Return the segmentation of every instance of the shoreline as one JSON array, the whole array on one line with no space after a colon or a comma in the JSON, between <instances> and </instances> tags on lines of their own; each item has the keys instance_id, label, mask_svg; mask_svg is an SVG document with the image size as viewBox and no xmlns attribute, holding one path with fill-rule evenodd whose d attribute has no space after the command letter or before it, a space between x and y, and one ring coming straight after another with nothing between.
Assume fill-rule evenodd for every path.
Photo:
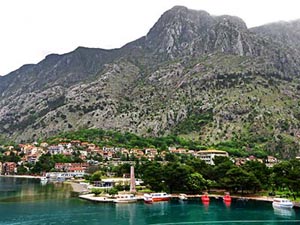
<instances>
[{"instance_id":1,"label":"shoreline","mask_svg":"<svg viewBox=\"0 0 300 225\"><path fill-rule=\"evenodd\" d=\"M87 189L84 190L86 191L82 191L82 184L77 184L72 182L70 183L72 187L74 192L76 192L79 194L79 198L91 201L98 202L106 202L109 201L102 197L97 197L90 193L86 193ZM230 196L234 199L237 199L250 200L268 202L273 202L273 197L263 196L246 196L240 197L242 196L238 196L232 195L234 196ZM187 195L188 200L189 199L198 198L201 200L201 196L200 194L197 194L193 195ZM208 195L210 198L221 199L223 198L223 195L219 195L211 194L213 195ZM294 208L300 208L300 203L296 202L297 201L292 201L294 204ZM171 198L173 199L178 198L179 194L171 194ZM136 193L138 194L136 195L140 197L139 200L141 200L141 194Z\"/></svg>"},{"instance_id":2,"label":"shoreline","mask_svg":"<svg viewBox=\"0 0 300 225\"><path fill-rule=\"evenodd\" d=\"M27 175L0 175L0 177L4 177L17 178L21 178L36 179L41 179L42 177L43 176L39 176Z\"/></svg>"},{"instance_id":3,"label":"shoreline","mask_svg":"<svg viewBox=\"0 0 300 225\"><path fill-rule=\"evenodd\" d=\"M80 194L85 194L89 191L86 184L79 183L75 182L62 182L70 184L73 190L73 192ZM244 197L232 195L230 196L234 199L240 199L251 200L260 201L271 202L273 201L273 197L265 196L242 196ZM23 175L0 175L0 177L18 178L35 179L41 179L42 177L43 176ZM224 197L222 196L224 195L210 194L212 195L207 195L211 198L216 198L216 199ZM201 197L201 194L197 194L193 195L187 195L188 198L196 198ZM292 201L294 204L294 208L300 208L300 202ZM171 194L172 198L178 198L178 195L180 194Z\"/></svg>"}]
</instances>

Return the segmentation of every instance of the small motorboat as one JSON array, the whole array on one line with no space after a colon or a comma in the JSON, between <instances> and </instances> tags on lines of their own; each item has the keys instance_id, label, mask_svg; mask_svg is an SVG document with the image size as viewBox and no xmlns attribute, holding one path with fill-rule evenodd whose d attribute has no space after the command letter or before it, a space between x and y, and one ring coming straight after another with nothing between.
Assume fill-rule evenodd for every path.
<instances>
[{"instance_id":1,"label":"small motorboat","mask_svg":"<svg viewBox=\"0 0 300 225\"><path fill-rule=\"evenodd\" d=\"M145 203L150 204L154 203L153 202L152 196L149 194L144 194L143 198Z\"/></svg>"},{"instance_id":2,"label":"small motorboat","mask_svg":"<svg viewBox=\"0 0 300 225\"><path fill-rule=\"evenodd\" d=\"M164 192L160 192L162 193L152 193L150 194L152 198L153 203L154 202L165 201L169 201L171 197L172 196Z\"/></svg>"},{"instance_id":3,"label":"small motorboat","mask_svg":"<svg viewBox=\"0 0 300 225\"><path fill-rule=\"evenodd\" d=\"M154 193L148 194L144 194L144 202L147 203L159 202L164 201L169 201L171 197L172 196L164 192L160 192L162 193Z\"/></svg>"},{"instance_id":4,"label":"small motorboat","mask_svg":"<svg viewBox=\"0 0 300 225\"><path fill-rule=\"evenodd\" d=\"M294 204L289 200L285 198L274 198L273 201L272 205L274 209L275 207L278 208L282 208L289 209L293 208Z\"/></svg>"},{"instance_id":5,"label":"small motorboat","mask_svg":"<svg viewBox=\"0 0 300 225\"><path fill-rule=\"evenodd\" d=\"M41 184L44 185L48 183L48 178L46 177L41 177L40 180Z\"/></svg>"},{"instance_id":6,"label":"small motorboat","mask_svg":"<svg viewBox=\"0 0 300 225\"><path fill-rule=\"evenodd\" d=\"M113 202L118 203L132 203L137 202L137 198L132 194L120 194L115 197L117 198L113 200Z\"/></svg>"},{"instance_id":7,"label":"small motorboat","mask_svg":"<svg viewBox=\"0 0 300 225\"><path fill-rule=\"evenodd\" d=\"M178 199L179 197L179 200L185 201L183 200L188 200L187 195L185 194L179 194Z\"/></svg>"}]
</instances>

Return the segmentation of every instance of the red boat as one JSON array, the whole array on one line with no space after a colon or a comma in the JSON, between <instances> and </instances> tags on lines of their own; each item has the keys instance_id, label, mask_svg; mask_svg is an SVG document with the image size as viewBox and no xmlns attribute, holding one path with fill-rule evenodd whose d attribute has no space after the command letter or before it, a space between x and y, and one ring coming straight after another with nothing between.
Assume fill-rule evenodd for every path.
<instances>
[{"instance_id":1,"label":"red boat","mask_svg":"<svg viewBox=\"0 0 300 225\"><path fill-rule=\"evenodd\" d=\"M206 202L206 203L210 201L209 196L206 194L205 194L201 196L201 199L203 203Z\"/></svg>"}]
</instances>

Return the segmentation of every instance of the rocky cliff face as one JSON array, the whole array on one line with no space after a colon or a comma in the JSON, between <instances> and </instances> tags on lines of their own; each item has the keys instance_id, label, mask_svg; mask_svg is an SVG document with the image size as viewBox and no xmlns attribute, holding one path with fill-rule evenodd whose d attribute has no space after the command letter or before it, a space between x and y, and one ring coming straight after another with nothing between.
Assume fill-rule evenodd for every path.
<instances>
[{"instance_id":1,"label":"rocky cliff face","mask_svg":"<svg viewBox=\"0 0 300 225\"><path fill-rule=\"evenodd\" d=\"M291 38L287 41L278 30L277 26L286 28L284 34L293 37L300 32L299 26L291 29L292 23L273 24L248 30L241 18L229 16L212 16L204 11L197 11L178 6L164 13L147 35L118 49L110 50L79 48L72 52L62 55L50 55L38 64L24 66L18 70L0 78L0 131L2 135L19 141L52 135L62 131L93 127L133 132L144 135L162 135L170 133L181 134L188 138L200 140L207 145L235 140L244 143L243 147L253 151L263 149L286 157L298 154L300 132L299 81L300 69L299 52L295 46L299 46L299 39Z\"/></svg>"},{"instance_id":2,"label":"rocky cliff face","mask_svg":"<svg viewBox=\"0 0 300 225\"><path fill-rule=\"evenodd\" d=\"M157 56L163 55L167 56L171 59L178 56L191 55L195 56L215 52L221 52L240 55L252 55L252 45L245 23L240 18L229 16L224 16L214 17L203 11L198 11L190 10L184 7L178 6L164 13L158 21L146 36L145 41L146 47L153 50L153 54Z\"/></svg>"},{"instance_id":3,"label":"rocky cliff face","mask_svg":"<svg viewBox=\"0 0 300 225\"><path fill-rule=\"evenodd\" d=\"M296 21L272 23L258 27L252 28L251 31L256 33L260 35L262 37L268 38L270 40L275 41L284 45L288 48L294 48L298 50L299 52L300 48L300 20L294 20Z\"/></svg>"},{"instance_id":4,"label":"rocky cliff face","mask_svg":"<svg viewBox=\"0 0 300 225\"><path fill-rule=\"evenodd\" d=\"M62 55L53 54L48 56L41 62L35 65L26 65L2 78L0 85L0 92L2 97L7 97L13 95L19 95L33 91L42 90L51 87L60 85L67 87L87 79L93 76L102 69L104 64L109 63L121 56L116 51L112 50L109 51L100 49L92 49L80 47L73 52Z\"/></svg>"}]
</instances>

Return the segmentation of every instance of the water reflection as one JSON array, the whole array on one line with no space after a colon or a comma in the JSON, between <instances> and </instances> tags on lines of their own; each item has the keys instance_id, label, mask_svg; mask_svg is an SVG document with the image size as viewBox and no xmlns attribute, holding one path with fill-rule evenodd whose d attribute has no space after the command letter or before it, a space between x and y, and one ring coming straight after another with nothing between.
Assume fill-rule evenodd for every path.
<instances>
[{"instance_id":1,"label":"water reflection","mask_svg":"<svg viewBox=\"0 0 300 225\"><path fill-rule=\"evenodd\" d=\"M295 211L292 209L284 208L274 207L274 214L281 217L291 217L295 215Z\"/></svg>"},{"instance_id":2,"label":"water reflection","mask_svg":"<svg viewBox=\"0 0 300 225\"><path fill-rule=\"evenodd\" d=\"M165 201L161 201L163 202L154 202L153 204L149 205L145 205L147 210L149 210L148 213L152 214L154 216L163 216L167 214L167 211L169 206L169 202Z\"/></svg>"},{"instance_id":3,"label":"water reflection","mask_svg":"<svg viewBox=\"0 0 300 225\"><path fill-rule=\"evenodd\" d=\"M229 208L230 208L231 205L231 201L223 201L226 207Z\"/></svg>"},{"instance_id":4,"label":"water reflection","mask_svg":"<svg viewBox=\"0 0 300 225\"><path fill-rule=\"evenodd\" d=\"M125 204L116 204L116 216L118 220L125 220L127 221L129 225L133 225L136 224L136 204L134 203L129 204L123 203Z\"/></svg>"},{"instance_id":5,"label":"water reflection","mask_svg":"<svg viewBox=\"0 0 300 225\"><path fill-rule=\"evenodd\" d=\"M208 209L210 202L208 201L202 201L203 204L206 210L208 210Z\"/></svg>"},{"instance_id":6,"label":"water reflection","mask_svg":"<svg viewBox=\"0 0 300 225\"><path fill-rule=\"evenodd\" d=\"M16 202L33 201L37 201L49 199L57 199L66 198L70 197L71 191L72 190L70 185L65 185L61 183L52 183L44 185L41 185L40 180L38 179L13 178L12 178L0 177L0 202Z\"/></svg>"}]
</instances>

